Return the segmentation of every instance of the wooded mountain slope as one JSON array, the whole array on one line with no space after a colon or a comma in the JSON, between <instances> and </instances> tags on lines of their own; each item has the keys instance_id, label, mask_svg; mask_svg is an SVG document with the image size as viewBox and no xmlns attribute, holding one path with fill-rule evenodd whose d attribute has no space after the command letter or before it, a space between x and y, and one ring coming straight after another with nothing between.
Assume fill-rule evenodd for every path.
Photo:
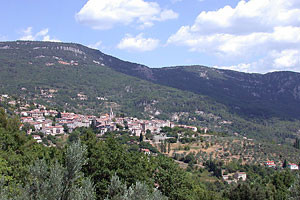
<instances>
[{"instance_id":1,"label":"wooded mountain slope","mask_svg":"<svg viewBox=\"0 0 300 200\"><path fill-rule=\"evenodd\" d=\"M287 138L295 138L300 128L298 121L293 121L300 116L300 109L297 105L300 100L300 74L291 72L280 72L263 75L257 74L250 74L216 69L200 66L174 67L154 69L138 64L127 62L102 53L97 50L91 49L78 44L22 41L14 42L0 42L0 92L25 98L29 101L36 101L65 110L88 113L106 112L112 107L119 113L143 118L154 117L164 119L172 119L184 123L206 126L214 130L232 133L236 132L253 137L283 141Z\"/></svg>"}]
</instances>

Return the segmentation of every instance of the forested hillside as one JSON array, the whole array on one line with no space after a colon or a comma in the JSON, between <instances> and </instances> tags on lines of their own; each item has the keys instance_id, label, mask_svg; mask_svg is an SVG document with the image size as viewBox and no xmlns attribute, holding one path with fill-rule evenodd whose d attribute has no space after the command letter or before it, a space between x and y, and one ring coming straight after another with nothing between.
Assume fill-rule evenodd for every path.
<instances>
[{"instance_id":1,"label":"forested hillside","mask_svg":"<svg viewBox=\"0 0 300 200\"><path fill-rule=\"evenodd\" d=\"M257 165L242 165L238 162L224 163L220 161L208 159L205 163L205 168L199 168L190 161L188 169L182 169L176 162L162 154L148 155L132 149L130 143L120 143L123 132L112 133L104 139L99 140L91 128L76 129L66 140L61 139L55 147L48 147L37 143L31 136L20 130L20 123L15 115L9 116L0 107L0 199L10 200L25 199L51 199L56 200L60 199L69 200L73 199L98 200L106 199L149 200L163 200L167 199L174 200L212 200L225 199L236 200L255 199L259 200L272 199L299 199L300 178L297 171L291 171L287 169L277 170ZM247 173L247 182L241 181L229 185L220 180L220 175L224 169L229 172L238 170Z\"/></svg>"}]
</instances>

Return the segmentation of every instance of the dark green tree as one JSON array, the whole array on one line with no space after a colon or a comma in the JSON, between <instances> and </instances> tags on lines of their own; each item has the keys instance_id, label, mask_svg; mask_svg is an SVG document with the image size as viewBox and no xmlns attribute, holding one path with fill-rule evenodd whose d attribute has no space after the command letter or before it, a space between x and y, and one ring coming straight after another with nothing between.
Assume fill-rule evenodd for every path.
<instances>
[{"instance_id":1,"label":"dark green tree","mask_svg":"<svg viewBox=\"0 0 300 200\"><path fill-rule=\"evenodd\" d=\"M287 168L288 164L286 159L285 159L282 166L283 168Z\"/></svg>"},{"instance_id":2,"label":"dark green tree","mask_svg":"<svg viewBox=\"0 0 300 200\"><path fill-rule=\"evenodd\" d=\"M300 139L298 138L297 137L294 143L294 147L298 149L300 149Z\"/></svg>"},{"instance_id":3,"label":"dark green tree","mask_svg":"<svg viewBox=\"0 0 300 200\"><path fill-rule=\"evenodd\" d=\"M139 142L142 142L144 137L142 133L141 133L139 138Z\"/></svg>"},{"instance_id":4,"label":"dark green tree","mask_svg":"<svg viewBox=\"0 0 300 200\"><path fill-rule=\"evenodd\" d=\"M68 128L67 124L63 124L64 132L67 133L69 132L69 128Z\"/></svg>"},{"instance_id":5,"label":"dark green tree","mask_svg":"<svg viewBox=\"0 0 300 200\"><path fill-rule=\"evenodd\" d=\"M56 115L56 118L62 118L61 112L57 112L59 113Z\"/></svg>"}]
</instances>

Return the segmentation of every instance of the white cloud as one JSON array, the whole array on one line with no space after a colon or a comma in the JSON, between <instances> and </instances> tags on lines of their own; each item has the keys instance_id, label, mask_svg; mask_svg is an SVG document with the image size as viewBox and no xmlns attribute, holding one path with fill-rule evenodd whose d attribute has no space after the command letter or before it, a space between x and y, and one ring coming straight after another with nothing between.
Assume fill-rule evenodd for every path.
<instances>
[{"instance_id":1,"label":"white cloud","mask_svg":"<svg viewBox=\"0 0 300 200\"><path fill-rule=\"evenodd\" d=\"M233 70L245 72L261 72L266 73L264 72L283 71L293 71L300 72L300 50L296 49L285 49L287 50L280 51L274 50L270 52L269 52L262 58L257 60L250 63L240 63L235 65L223 66L213 66L216 68Z\"/></svg>"},{"instance_id":2,"label":"white cloud","mask_svg":"<svg viewBox=\"0 0 300 200\"><path fill-rule=\"evenodd\" d=\"M26 29L22 31L23 35L21 38L18 39L23 40L34 40L34 36L32 34L32 27L30 27L26 28Z\"/></svg>"},{"instance_id":3,"label":"white cloud","mask_svg":"<svg viewBox=\"0 0 300 200\"><path fill-rule=\"evenodd\" d=\"M184 0L171 0L172 3L175 3L183 1Z\"/></svg>"},{"instance_id":4,"label":"white cloud","mask_svg":"<svg viewBox=\"0 0 300 200\"><path fill-rule=\"evenodd\" d=\"M140 34L135 37L132 36L128 34L121 40L117 47L120 49L125 49L133 51L143 51L141 52L147 51L151 51L157 48L159 44L159 40L158 39L150 38L144 38L143 34Z\"/></svg>"},{"instance_id":5,"label":"white cloud","mask_svg":"<svg viewBox=\"0 0 300 200\"><path fill-rule=\"evenodd\" d=\"M274 61L273 66L276 68L282 69L283 68L288 68L291 66L295 66L300 64L299 62L300 60L300 51L295 49L287 49L289 50L284 50L280 52L275 52L273 58L274 56Z\"/></svg>"},{"instance_id":6,"label":"white cloud","mask_svg":"<svg viewBox=\"0 0 300 200\"><path fill-rule=\"evenodd\" d=\"M241 63L237 65L227 66L214 66L214 68L225 69L238 71L245 72L249 72L249 70L251 66L251 65L255 65L253 62L252 64L246 63Z\"/></svg>"},{"instance_id":7,"label":"white cloud","mask_svg":"<svg viewBox=\"0 0 300 200\"><path fill-rule=\"evenodd\" d=\"M94 44L88 45L88 47L95 49L99 49L102 45L102 41L99 41Z\"/></svg>"},{"instance_id":8,"label":"white cloud","mask_svg":"<svg viewBox=\"0 0 300 200\"><path fill-rule=\"evenodd\" d=\"M178 14L176 13L172 10L164 10L160 13L160 17L155 20L161 21L165 21L170 19L174 19L178 18Z\"/></svg>"},{"instance_id":9,"label":"white cloud","mask_svg":"<svg viewBox=\"0 0 300 200\"><path fill-rule=\"evenodd\" d=\"M23 40L33 40L31 41L35 40L46 41L57 42L61 42L61 41L50 37L49 33L48 35L49 30L48 28L44 29L43 29L37 33L35 35L32 30L34 28L30 27L27 27L26 29L22 31L22 36L18 39Z\"/></svg>"},{"instance_id":10,"label":"white cloud","mask_svg":"<svg viewBox=\"0 0 300 200\"><path fill-rule=\"evenodd\" d=\"M142 0L89 0L81 9L75 16L76 20L80 23L87 25L95 29L110 29L119 24L125 25L134 24L138 24L139 27L146 27L153 26L155 21L163 21L178 18L178 14L171 10L167 9L163 10L156 2L150 2Z\"/></svg>"},{"instance_id":11,"label":"white cloud","mask_svg":"<svg viewBox=\"0 0 300 200\"><path fill-rule=\"evenodd\" d=\"M290 56L291 50L300 48L300 1L296 0L251 0L247 1L241 0L234 8L227 6L215 11L201 12L196 19L193 25L182 26L176 33L170 36L167 43L185 46L189 47L190 50L217 56L219 58L230 60L240 60L244 59L248 64L244 62L227 67L230 68L259 72L264 72L279 68L284 70L283 67L290 69L295 67L296 61L296 56ZM266 68L262 65L268 63L271 68ZM281 58L276 61L275 54ZM300 65L299 69L296 71L300 71Z\"/></svg>"},{"instance_id":12,"label":"white cloud","mask_svg":"<svg viewBox=\"0 0 300 200\"><path fill-rule=\"evenodd\" d=\"M172 3L182 2L184 0L171 0ZM202 2L205 0L198 0L196 1Z\"/></svg>"}]
</instances>

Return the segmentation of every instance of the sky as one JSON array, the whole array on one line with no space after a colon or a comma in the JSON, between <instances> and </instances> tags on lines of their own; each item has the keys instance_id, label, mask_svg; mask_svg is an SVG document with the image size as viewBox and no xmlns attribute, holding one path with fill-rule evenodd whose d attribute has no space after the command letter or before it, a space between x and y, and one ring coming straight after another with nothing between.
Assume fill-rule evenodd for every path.
<instances>
[{"instance_id":1,"label":"sky","mask_svg":"<svg viewBox=\"0 0 300 200\"><path fill-rule=\"evenodd\" d=\"M0 11L0 41L30 40L79 43L97 49L105 53L127 61L143 64L150 67L160 67L190 65L202 65L206 66L252 73L265 73L275 71L295 71L300 72L300 0L294 0L28 0L27 0L10 0L1 2Z\"/></svg>"}]
</instances>

